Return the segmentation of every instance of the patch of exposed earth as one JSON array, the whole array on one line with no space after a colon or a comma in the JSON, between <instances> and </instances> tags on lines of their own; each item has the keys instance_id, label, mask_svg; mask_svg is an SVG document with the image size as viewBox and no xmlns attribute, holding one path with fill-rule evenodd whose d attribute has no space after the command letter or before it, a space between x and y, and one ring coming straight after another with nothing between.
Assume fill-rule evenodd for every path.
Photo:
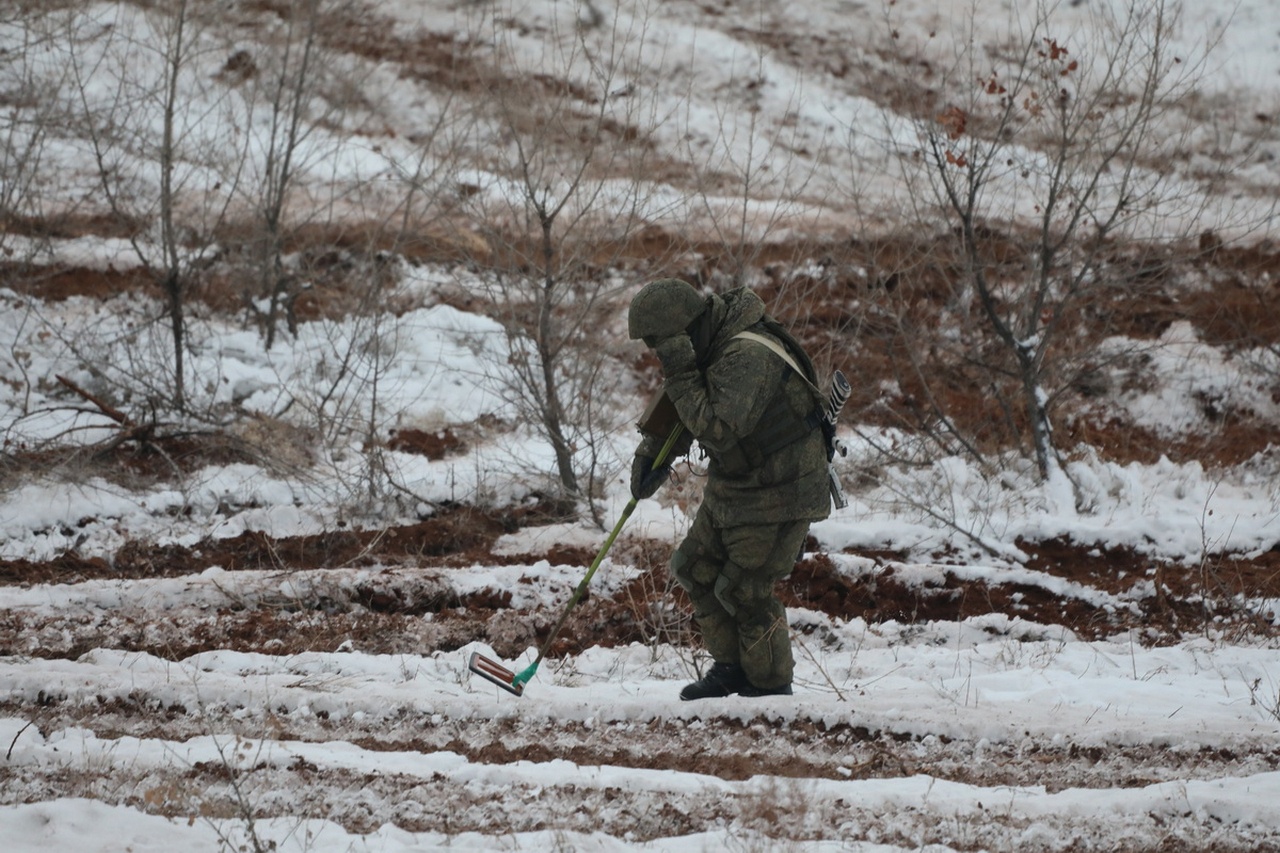
<instances>
[{"instance_id":1,"label":"patch of exposed earth","mask_svg":"<svg viewBox=\"0 0 1280 853\"><path fill-rule=\"evenodd\" d=\"M511 590L487 589L459 592L448 583L451 569L476 565L512 566L540 561L585 569L594 555L581 547L556 546L540 554L493 553L497 538L538 514L527 507L520 517L462 506L415 525L376 531L351 530L274 539L256 531L188 546L129 542L109 558L83 558L72 552L50 561L0 560L0 585L67 584L198 576L210 569L314 574L327 569L367 569L356 583L311 583L306 594L275 595L250 603L231 601L195 609L177 620L149 624L145 613L84 611L53 614L10 610L0 614L0 653L72 658L101 645L175 660L215 648L282 654L332 650L344 640L371 654L430 653L484 641L500 654L514 656L539 640L558 614L513 608ZM1150 642L1171 642L1194 633L1268 630L1247 602L1280 598L1280 551L1220 556L1197 568L1161 563L1129 550L1057 541L1018 544L1030 557L1028 567L1045 576L1075 583L1081 591L1101 591L1125 604L1110 607L1085 594L1066 597L1046 584L969 579L941 564L930 582L909 581L898 553L861 552L869 567L850 573L824 552L809 553L778 590L785 606L821 612L832 619L907 623L962 619L995 613L1039 624L1064 626L1082 639L1102 638L1135 628ZM611 596L591 594L574 611L551 656L581 653L586 645L612 646L670 640L688 634L688 601L666 573L669 546L625 541L616 552L641 572Z\"/></svg>"}]
</instances>

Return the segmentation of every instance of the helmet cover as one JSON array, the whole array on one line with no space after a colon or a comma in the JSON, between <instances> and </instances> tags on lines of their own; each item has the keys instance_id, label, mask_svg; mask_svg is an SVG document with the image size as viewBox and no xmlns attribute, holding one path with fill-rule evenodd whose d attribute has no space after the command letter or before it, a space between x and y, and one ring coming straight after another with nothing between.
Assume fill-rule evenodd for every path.
<instances>
[{"instance_id":1,"label":"helmet cover","mask_svg":"<svg viewBox=\"0 0 1280 853\"><path fill-rule=\"evenodd\" d=\"M670 278L657 280L644 286L631 301L628 316L629 337L633 340L643 338L660 339L685 331L692 321L706 311L706 300L688 283L679 279Z\"/></svg>"}]
</instances>

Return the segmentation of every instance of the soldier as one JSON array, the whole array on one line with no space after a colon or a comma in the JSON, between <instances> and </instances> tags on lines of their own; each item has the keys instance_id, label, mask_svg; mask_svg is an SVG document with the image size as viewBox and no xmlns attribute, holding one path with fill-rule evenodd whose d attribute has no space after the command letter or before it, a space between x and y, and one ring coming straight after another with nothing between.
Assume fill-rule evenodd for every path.
<instances>
[{"instance_id":1,"label":"soldier","mask_svg":"<svg viewBox=\"0 0 1280 853\"><path fill-rule=\"evenodd\" d=\"M773 591L775 583L790 573L802 552L811 522L828 517L831 497L827 475L831 442L812 361L792 336L766 313L763 301L746 287L704 298L689 284L674 278L648 283L632 300L628 314L629 335L655 350L664 371L663 391L687 433L670 457L682 456L695 438L709 460L703 499L689 533L672 556L671 573L692 598L695 619L715 663L701 679L685 686L679 696L684 700L732 695L757 696L792 694L793 661L785 610ZM634 454L630 489L636 499L652 496L669 476L670 463L653 470L653 461L667 436L647 432Z\"/></svg>"}]
</instances>

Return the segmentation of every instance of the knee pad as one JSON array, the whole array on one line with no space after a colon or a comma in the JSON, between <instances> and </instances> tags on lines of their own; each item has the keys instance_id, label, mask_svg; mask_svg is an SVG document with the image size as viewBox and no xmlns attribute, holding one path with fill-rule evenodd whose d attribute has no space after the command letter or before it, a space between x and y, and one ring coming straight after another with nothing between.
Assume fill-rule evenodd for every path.
<instances>
[{"instance_id":1,"label":"knee pad","mask_svg":"<svg viewBox=\"0 0 1280 853\"><path fill-rule=\"evenodd\" d=\"M704 552L686 540L673 554L670 563L672 576L691 596L695 596L701 591L710 590L716 582L720 566Z\"/></svg>"},{"instance_id":2,"label":"knee pad","mask_svg":"<svg viewBox=\"0 0 1280 853\"><path fill-rule=\"evenodd\" d=\"M768 601L772 596L773 578L760 578L759 572L729 561L723 565L714 582L714 594L728 613L737 617L740 609L754 610L757 602Z\"/></svg>"}]
</instances>

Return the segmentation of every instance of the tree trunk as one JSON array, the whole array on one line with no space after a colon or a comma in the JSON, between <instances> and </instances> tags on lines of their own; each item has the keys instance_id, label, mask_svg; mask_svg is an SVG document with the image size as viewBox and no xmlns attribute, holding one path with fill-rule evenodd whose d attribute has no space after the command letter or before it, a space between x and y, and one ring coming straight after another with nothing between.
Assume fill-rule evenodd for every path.
<instances>
[{"instance_id":1,"label":"tree trunk","mask_svg":"<svg viewBox=\"0 0 1280 853\"><path fill-rule=\"evenodd\" d=\"M567 496L576 498L581 491L574 469L571 449L563 431L563 409L560 399L556 370L558 365L558 354L553 342L554 330L552 320L556 282L552 269L554 246L552 238L552 218L541 216L544 268L544 282L540 301L537 336L537 349L540 363L544 392L543 421L555 455L560 482Z\"/></svg>"}]
</instances>

